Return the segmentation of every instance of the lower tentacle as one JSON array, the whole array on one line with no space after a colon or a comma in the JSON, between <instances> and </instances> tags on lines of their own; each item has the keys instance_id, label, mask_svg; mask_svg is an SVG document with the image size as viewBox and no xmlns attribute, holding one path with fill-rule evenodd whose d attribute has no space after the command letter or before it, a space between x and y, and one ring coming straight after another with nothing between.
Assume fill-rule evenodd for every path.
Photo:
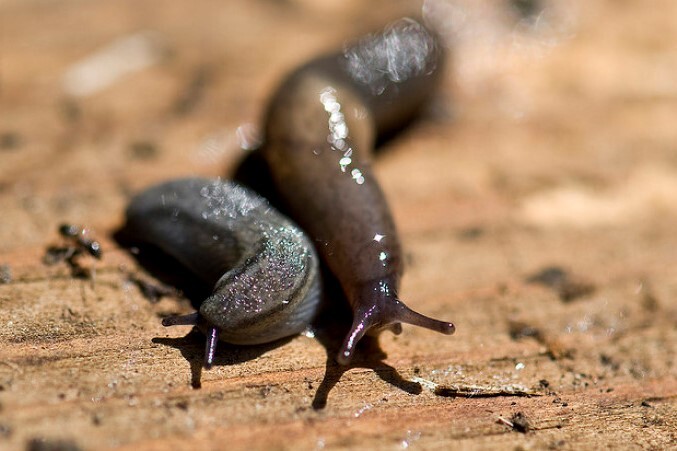
<instances>
[{"instance_id":1,"label":"lower tentacle","mask_svg":"<svg viewBox=\"0 0 677 451\"><path fill-rule=\"evenodd\" d=\"M207 338L205 351L204 369L210 369L213 365L216 349L218 341L219 332L217 328L212 326L208 330L207 334Z\"/></svg>"}]
</instances>

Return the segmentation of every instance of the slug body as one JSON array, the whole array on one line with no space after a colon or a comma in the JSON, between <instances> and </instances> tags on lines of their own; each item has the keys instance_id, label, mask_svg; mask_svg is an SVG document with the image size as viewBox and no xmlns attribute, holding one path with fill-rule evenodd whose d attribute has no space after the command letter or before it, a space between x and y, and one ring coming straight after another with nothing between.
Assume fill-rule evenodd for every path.
<instances>
[{"instance_id":1,"label":"slug body","mask_svg":"<svg viewBox=\"0 0 677 451\"><path fill-rule=\"evenodd\" d=\"M272 208L266 200L249 190L230 182L197 178L189 178L169 182L152 187L133 198L127 210L127 229L137 239L160 248L213 288L212 294L202 303L198 312L189 315L166 318L162 325L196 325L208 336L204 366L210 368L218 339L235 344L256 344L269 342L304 331L319 307L320 289L317 257L313 246L302 232L288 219Z\"/></svg>"},{"instance_id":2,"label":"slug body","mask_svg":"<svg viewBox=\"0 0 677 451\"><path fill-rule=\"evenodd\" d=\"M293 72L277 91L268 108L262 153L269 167L277 189L295 220L313 239L320 255L337 278L352 308L354 320L337 357L339 363L348 364L358 341L367 333L377 333L387 327L399 334L402 323L413 324L447 334L455 332L454 324L431 319L411 310L396 296L402 271L401 249L395 225L384 195L371 171L371 151L378 136L391 133L412 118L431 96L439 71L441 55L436 39L425 27L410 19L403 19L388 27L383 33L366 37L342 53L317 59Z\"/></svg>"}]
</instances>

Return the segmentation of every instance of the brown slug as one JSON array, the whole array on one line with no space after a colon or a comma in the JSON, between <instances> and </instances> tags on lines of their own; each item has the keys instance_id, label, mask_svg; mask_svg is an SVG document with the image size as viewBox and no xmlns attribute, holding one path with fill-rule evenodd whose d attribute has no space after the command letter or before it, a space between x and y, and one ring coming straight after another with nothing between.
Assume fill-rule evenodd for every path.
<instances>
[{"instance_id":1,"label":"brown slug","mask_svg":"<svg viewBox=\"0 0 677 451\"><path fill-rule=\"evenodd\" d=\"M442 52L434 34L412 19L402 19L387 27L382 33L368 36L338 54L316 59L294 71L281 85L270 102L265 120L265 140L261 152L271 172L276 188L292 217L312 238L320 255L338 280L353 310L353 322L336 359L346 365L352 357L357 343L366 333L375 334L386 328L400 334L403 322L451 335L455 330L454 324L429 318L408 308L397 296L402 270L401 248L395 225L384 195L371 170L371 155L377 136L391 133L411 119L431 97L440 71Z\"/></svg>"},{"instance_id":2,"label":"brown slug","mask_svg":"<svg viewBox=\"0 0 677 451\"><path fill-rule=\"evenodd\" d=\"M126 232L136 240L153 245L175 259L214 290L202 303L198 311L188 315L164 318L163 325L196 325L208 336L204 364L207 369L212 365L218 340L236 344L256 344L265 343L302 332L312 320L318 310L321 296L318 259L313 246L303 232L256 193L234 183L210 179L188 178L168 182L152 187L134 197L126 211Z\"/></svg>"}]
</instances>

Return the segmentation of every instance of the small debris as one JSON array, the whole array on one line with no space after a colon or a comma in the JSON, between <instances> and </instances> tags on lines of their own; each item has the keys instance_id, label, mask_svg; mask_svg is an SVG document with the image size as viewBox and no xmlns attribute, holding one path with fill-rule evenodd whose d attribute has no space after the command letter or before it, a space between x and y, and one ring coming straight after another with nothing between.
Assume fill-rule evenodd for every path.
<instances>
[{"instance_id":1,"label":"small debris","mask_svg":"<svg viewBox=\"0 0 677 451\"><path fill-rule=\"evenodd\" d=\"M60 246L49 246L46 251L43 257L43 263L50 266L64 262L70 267L72 276L78 278L93 279L94 272L92 268L85 267L80 264L80 258L83 254L87 254L97 259L101 259L102 251L100 243L90 237L88 229L70 224L61 224L58 229L60 234L64 239L64 244Z\"/></svg>"},{"instance_id":2,"label":"small debris","mask_svg":"<svg viewBox=\"0 0 677 451\"><path fill-rule=\"evenodd\" d=\"M70 224L63 224L59 226L59 232L64 238L72 240L77 245L97 259L101 259L101 247L98 242L90 238L88 229Z\"/></svg>"},{"instance_id":3,"label":"small debris","mask_svg":"<svg viewBox=\"0 0 677 451\"><path fill-rule=\"evenodd\" d=\"M528 419L525 414L521 412L517 412L509 419L502 417L498 417L497 423L502 424L508 427L517 432L526 433L532 428Z\"/></svg>"},{"instance_id":4,"label":"small debris","mask_svg":"<svg viewBox=\"0 0 677 451\"><path fill-rule=\"evenodd\" d=\"M0 266L0 284L7 284L11 282L13 278L12 277L11 267L7 264L3 264L1 265Z\"/></svg>"},{"instance_id":5,"label":"small debris","mask_svg":"<svg viewBox=\"0 0 677 451\"><path fill-rule=\"evenodd\" d=\"M184 399L180 399L182 400L178 400L175 405L178 409L182 410L187 411L189 407L189 404L188 400Z\"/></svg>"},{"instance_id":6,"label":"small debris","mask_svg":"<svg viewBox=\"0 0 677 451\"><path fill-rule=\"evenodd\" d=\"M509 420L503 417L498 417L497 421L495 421L499 424L502 424L512 429L513 427L513 423Z\"/></svg>"},{"instance_id":7,"label":"small debris","mask_svg":"<svg viewBox=\"0 0 677 451\"><path fill-rule=\"evenodd\" d=\"M433 391L434 395L445 397L465 397L469 398L484 397L495 397L514 396L519 397L544 396L541 392L529 389L521 385L488 386L468 385L446 385L436 384Z\"/></svg>"},{"instance_id":8,"label":"small debris","mask_svg":"<svg viewBox=\"0 0 677 451\"><path fill-rule=\"evenodd\" d=\"M259 389L259 396L262 398L266 398L271 393L272 389L272 387L268 385L264 386Z\"/></svg>"},{"instance_id":9,"label":"small debris","mask_svg":"<svg viewBox=\"0 0 677 451\"><path fill-rule=\"evenodd\" d=\"M529 431L531 427L530 423L527 418L525 414L521 412L518 412L512 416L513 429L518 432L525 433Z\"/></svg>"},{"instance_id":10,"label":"small debris","mask_svg":"<svg viewBox=\"0 0 677 451\"><path fill-rule=\"evenodd\" d=\"M101 426L103 422L103 416L101 413L97 412L93 414L91 418L92 424L96 426Z\"/></svg>"}]
</instances>

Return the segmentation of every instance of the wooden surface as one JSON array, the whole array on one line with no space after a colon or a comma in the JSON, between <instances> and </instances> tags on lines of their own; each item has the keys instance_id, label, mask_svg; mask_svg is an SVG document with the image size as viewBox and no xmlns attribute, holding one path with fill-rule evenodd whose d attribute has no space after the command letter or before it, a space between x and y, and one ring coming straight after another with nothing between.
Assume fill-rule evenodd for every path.
<instances>
[{"instance_id":1,"label":"wooden surface","mask_svg":"<svg viewBox=\"0 0 677 451\"><path fill-rule=\"evenodd\" d=\"M392 206L408 258L401 296L415 309L456 322L458 333L450 338L407 326L401 336L383 334L379 342L387 357L364 348L354 366L344 371L326 357L342 333L341 325L269 346L250 348L221 347L215 368L200 372L203 338L185 327L162 329L159 316L190 310L188 302L172 295L152 304L131 280L157 281L112 239L131 193L157 181L188 174L229 175L244 155L236 132L257 126L267 96L284 73L309 57L420 8L416 2L263 1L68 1L4 0L0 6L0 449L71 449L331 449L335 448L416 449L664 449L675 446L677 426L677 263L677 52L676 3L666 0L547 2L547 14L517 26L501 2L438 2L432 15L444 24L454 53L439 97L425 117L387 144L375 167ZM48 247L63 244L56 227L64 221L87 226L103 245L103 259L81 258L80 265L96 271L93 279L75 278L65 263L48 266L41 261ZM124 37L137 36L145 47L140 66L96 89L71 79L95 55L110 55ZM566 10L553 9L556 3L571 3Z\"/></svg>"}]
</instances>

